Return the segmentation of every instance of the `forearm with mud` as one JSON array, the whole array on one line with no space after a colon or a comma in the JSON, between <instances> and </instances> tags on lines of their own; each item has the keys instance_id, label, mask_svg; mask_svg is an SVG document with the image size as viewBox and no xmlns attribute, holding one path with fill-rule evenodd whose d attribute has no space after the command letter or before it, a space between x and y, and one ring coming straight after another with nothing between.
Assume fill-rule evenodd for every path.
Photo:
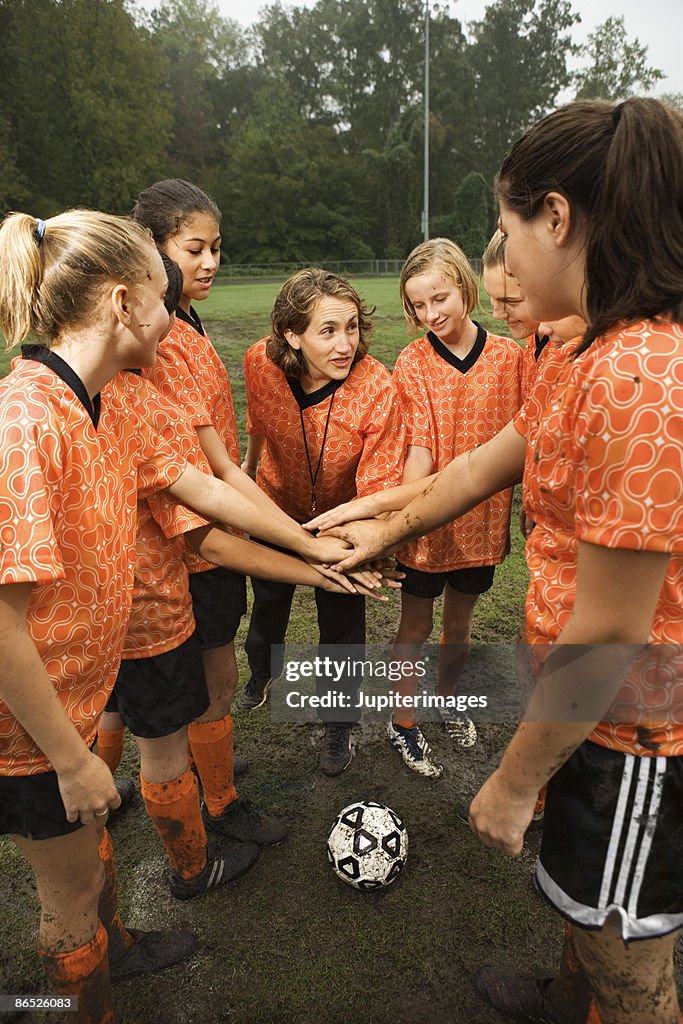
<instances>
[{"instance_id":1,"label":"forearm with mud","mask_svg":"<svg viewBox=\"0 0 683 1024\"><path fill-rule=\"evenodd\" d=\"M500 779L510 793L521 798L535 796L539 791L593 731L598 722L602 720L620 690L631 662L639 650L639 645L612 643L580 644L570 623L546 659L524 718L507 748L497 771Z\"/></svg>"},{"instance_id":2,"label":"forearm with mud","mask_svg":"<svg viewBox=\"0 0 683 1024\"><path fill-rule=\"evenodd\" d=\"M445 469L429 478L404 485L406 489L419 490L419 494L386 522L384 529L387 546L411 540L431 532L441 526L458 518L487 498L519 481L522 473L525 442L510 424L489 442L454 459ZM402 486L397 492L404 491Z\"/></svg>"}]
</instances>

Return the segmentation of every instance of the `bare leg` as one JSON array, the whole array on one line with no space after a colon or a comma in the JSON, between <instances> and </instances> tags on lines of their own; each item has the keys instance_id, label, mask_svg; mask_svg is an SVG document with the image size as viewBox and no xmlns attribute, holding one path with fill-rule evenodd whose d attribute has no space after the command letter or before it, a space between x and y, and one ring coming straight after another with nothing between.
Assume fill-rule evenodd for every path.
<instances>
[{"instance_id":1,"label":"bare leg","mask_svg":"<svg viewBox=\"0 0 683 1024\"><path fill-rule=\"evenodd\" d=\"M414 673L409 667L419 660L422 647L431 634L433 626L433 600L402 593L401 598L401 616L397 633L394 643L394 656L403 663L404 673L399 681L393 684L394 691L402 696L414 696L417 690L418 680ZM414 725L415 721L411 707L394 711L393 723L407 727Z\"/></svg>"},{"instance_id":2,"label":"bare leg","mask_svg":"<svg viewBox=\"0 0 683 1024\"><path fill-rule=\"evenodd\" d=\"M442 642L439 658L439 671L436 691L438 695L446 697L455 695L458 683L467 660L470 648L471 630L474 612L479 595L462 594L447 584L444 593Z\"/></svg>"},{"instance_id":3,"label":"bare leg","mask_svg":"<svg viewBox=\"0 0 683 1024\"><path fill-rule=\"evenodd\" d=\"M679 932L658 938L636 941L625 945L616 926L610 920L599 932L574 928L575 947L590 981L604 1024L680 1024L680 1010L674 981L673 954Z\"/></svg>"},{"instance_id":4,"label":"bare leg","mask_svg":"<svg viewBox=\"0 0 683 1024\"><path fill-rule=\"evenodd\" d=\"M40 951L48 977L54 988L62 994L78 995L80 1007L74 1020L86 1024L107 1024L114 1020L107 953L107 933L99 921L98 908L104 873L98 849L100 834L95 824L91 824L67 835L45 840L33 840L17 836L11 837L28 860L34 872L41 905Z\"/></svg>"}]
</instances>

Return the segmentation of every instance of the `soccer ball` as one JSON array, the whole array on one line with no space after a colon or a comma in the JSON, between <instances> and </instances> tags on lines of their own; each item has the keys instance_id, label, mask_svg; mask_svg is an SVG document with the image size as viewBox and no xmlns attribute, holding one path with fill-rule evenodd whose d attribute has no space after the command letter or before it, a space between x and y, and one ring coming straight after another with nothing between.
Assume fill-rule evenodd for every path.
<instances>
[{"instance_id":1,"label":"soccer ball","mask_svg":"<svg viewBox=\"0 0 683 1024\"><path fill-rule=\"evenodd\" d=\"M344 882L362 890L376 889L391 884L401 872L406 862L408 849L408 836L405 826L396 813L384 805L373 801L359 801L345 807L338 815L330 831L327 842L327 854L334 871Z\"/></svg>"}]
</instances>

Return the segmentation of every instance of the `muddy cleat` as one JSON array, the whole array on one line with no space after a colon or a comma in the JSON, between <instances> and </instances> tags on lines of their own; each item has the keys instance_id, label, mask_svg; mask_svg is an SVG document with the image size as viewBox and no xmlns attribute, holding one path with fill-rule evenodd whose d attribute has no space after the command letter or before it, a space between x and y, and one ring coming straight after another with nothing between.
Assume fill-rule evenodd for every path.
<instances>
[{"instance_id":1,"label":"muddy cleat","mask_svg":"<svg viewBox=\"0 0 683 1024\"><path fill-rule=\"evenodd\" d=\"M177 931L143 931L135 929L127 929L134 939L133 945L118 958L109 962L111 982L115 982L142 974L158 971L174 965L189 956L197 948L197 938L189 933Z\"/></svg>"},{"instance_id":2,"label":"muddy cleat","mask_svg":"<svg viewBox=\"0 0 683 1024\"><path fill-rule=\"evenodd\" d=\"M133 780L129 778L115 778L114 783L121 799L120 807L110 810L106 823L107 828L110 829L122 818L135 801L136 795L136 789Z\"/></svg>"},{"instance_id":3,"label":"muddy cleat","mask_svg":"<svg viewBox=\"0 0 683 1024\"><path fill-rule=\"evenodd\" d=\"M328 776L335 776L340 774L348 767L353 757L353 751L350 743L351 725L326 724L322 750L319 763L321 771Z\"/></svg>"},{"instance_id":4,"label":"muddy cleat","mask_svg":"<svg viewBox=\"0 0 683 1024\"><path fill-rule=\"evenodd\" d=\"M477 733L475 725L471 718L464 712L441 711L441 716L445 731L448 736L455 745L463 749L471 748L477 743Z\"/></svg>"},{"instance_id":5,"label":"muddy cleat","mask_svg":"<svg viewBox=\"0 0 683 1024\"><path fill-rule=\"evenodd\" d=\"M542 830L544 821L544 817L543 813L534 813L534 814L525 834L532 833ZM470 804L459 804L456 808L456 814L459 820L469 826L469 816Z\"/></svg>"},{"instance_id":6,"label":"muddy cleat","mask_svg":"<svg viewBox=\"0 0 683 1024\"><path fill-rule=\"evenodd\" d=\"M259 846L252 842L238 842L226 840L220 844L207 844L207 862L203 870L196 876L186 879L169 870L169 884L171 895L180 900L188 900L203 894L211 889L226 885L240 877L255 863L259 855Z\"/></svg>"},{"instance_id":7,"label":"muddy cleat","mask_svg":"<svg viewBox=\"0 0 683 1024\"><path fill-rule=\"evenodd\" d=\"M287 837L288 831L285 825L261 814L251 801L240 797L228 805L220 815L212 816L204 803L202 807L202 816L206 827L229 838L243 843L250 842L263 846L277 845Z\"/></svg>"},{"instance_id":8,"label":"muddy cleat","mask_svg":"<svg viewBox=\"0 0 683 1024\"><path fill-rule=\"evenodd\" d=\"M583 1024L587 1019L590 996L582 987L578 987L572 999L571 991L565 991L556 974L539 969L536 973L523 974L511 969L493 966L487 966L480 969L474 976L475 987L482 998L498 1011L514 1020L523 1021L529 1024Z\"/></svg>"},{"instance_id":9,"label":"muddy cleat","mask_svg":"<svg viewBox=\"0 0 683 1024\"><path fill-rule=\"evenodd\" d=\"M271 678L259 681L251 677L245 685L237 700L237 706L242 709L249 710L254 710L261 707L266 703L272 682Z\"/></svg>"},{"instance_id":10,"label":"muddy cleat","mask_svg":"<svg viewBox=\"0 0 683 1024\"><path fill-rule=\"evenodd\" d=\"M389 741L399 752L406 766L413 771L426 777L437 778L443 774L444 766L433 760L432 752L426 740L418 726L406 727L395 725L391 720L386 728Z\"/></svg>"}]
</instances>

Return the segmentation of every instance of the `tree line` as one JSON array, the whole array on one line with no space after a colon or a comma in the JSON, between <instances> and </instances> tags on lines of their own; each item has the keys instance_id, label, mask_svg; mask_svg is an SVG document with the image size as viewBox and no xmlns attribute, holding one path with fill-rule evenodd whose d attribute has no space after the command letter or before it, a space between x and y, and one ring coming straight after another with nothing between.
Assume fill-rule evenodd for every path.
<instances>
[{"instance_id":1,"label":"tree line","mask_svg":"<svg viewBox=\"0 0 683 1024\"><path fill-rule=\"evenodd\" d=\"M211 193L223 211L223 250L230 263L402 258L419 239L422 200L424 37L424 0L319 0L310 9L271 4L249 29L221 16L210 0L165 0L149 14L126 0L0 0L0 206L46 217L68 206L85 205L119 213L129 212L139 190L163 176L188 177ZM445 7L432 7L430 26L430 231L456 237L471 256L479 256L493 223L492 178L510 144L526 127L568 96L618 98L650 90L663 75L648 64L646 47L627 38L622 18L609 18L579 49L571 35L579 19L568 0L494 0L479 20L465 26ZM584 70L572 73L568 65L579 54Z\"/></svg>"}]
</instances>

